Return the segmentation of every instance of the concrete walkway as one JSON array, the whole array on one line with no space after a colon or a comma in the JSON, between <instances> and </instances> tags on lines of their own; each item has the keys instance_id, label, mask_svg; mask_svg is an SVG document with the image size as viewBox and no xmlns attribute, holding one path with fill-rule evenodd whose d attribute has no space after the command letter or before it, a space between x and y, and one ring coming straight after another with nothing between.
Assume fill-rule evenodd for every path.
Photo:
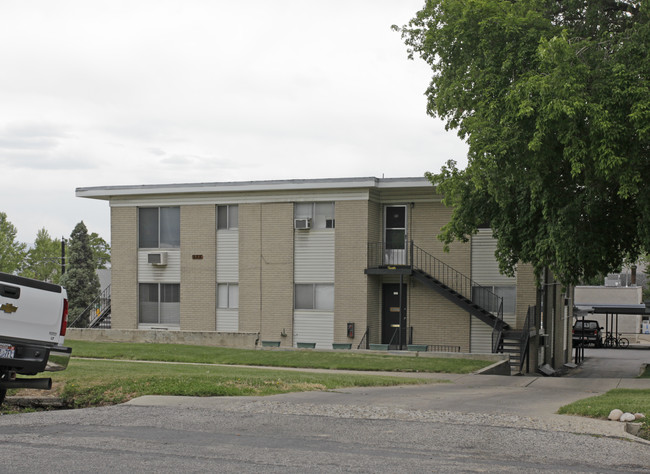
<instances>
[{"instance_id":1,"label":"concrete walkway","mask_svg":"<svg viewBox=\"0 0 650 474\"><path fill-rule=\"evenodd\" d=\"M594 378L588 379L561 377L481 375L477 374L401 374L387 372L382 374L392 376L418 377L441 382L423 385L407 386L340 389L331 391L290 393L266 397L235 397L217 398L147 396L129 401L130 405L208 408L224 407L224 403L237 409L238 404L273 406L273 410L285 413L319 413L325 416L329 413L340 413L342 409L353 412L360 411L385 410L415 413L449 413L450 418L461 418L469 414L487 423L506 423L524 428L571 432L634 439L638 439L627 433L625 423L555 414L561 406L585 398L601 394L615 388L629 388L650 389L650 379L610 378Z\"/></svg>"}]
</instances>

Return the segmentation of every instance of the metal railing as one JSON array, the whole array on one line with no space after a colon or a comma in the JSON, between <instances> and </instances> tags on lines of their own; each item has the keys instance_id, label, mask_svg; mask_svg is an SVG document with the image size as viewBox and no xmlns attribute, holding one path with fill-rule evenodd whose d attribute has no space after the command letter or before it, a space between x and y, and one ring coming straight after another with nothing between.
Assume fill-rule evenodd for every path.
<instances>
[{"instance_id":1,"label":"metal railing","mask_svg":"<svg viewBox=\"0 0 650 474\"><path fill-rule=\"evenodd\" d=\"M519 371L521 372L525 362L526 360L527 372L529 371L529 345L531 329L536 328L537 322L537 310L536 306L529 306L522 331L522 334L520 344L520 362Z\"/></svg>"},{"instance_id":2,"label":"metal railing","mask_svg":"<svg viewBox=\"0 0 650 474\"><path fill-rule=\"evenodd\" d=\"M465 275L433 256L410 241L404 243L403 248L396 248L392 245L387 246L385 242L369 242L368 247L368 268L376 268L407 267L418 270L430 276L452 291L460 295L470 302L491 313L495 318L493 329L493 352L498 352L502 339L501 331L497 328L499 320L503 321L503 298L494 293L491 289L480 285Z\"/></svg>"},{"instance_id":3,"label":"metal railing","mask_svg":"<svg viewBox=\"0 0 650 474\"><path fill-rule=\"evenodd\" d=\"M111 286L109 284L93 302L84 309L68 326L72 328L94 328L96 327L110 329L111 290Z\"/></svg>"},{"instance_id":4,"label":"metal railing","mask_svg":"<svg viewBox=\"0 0 650 474\"><path fill-rule=\"evenodd\" d=\"M407 266L426 273L452 290L485 309L493 313L498 312L502 309L503 298L497 295L488 288L480 285L471 279L427 252L411 242L403 249L387 249L384 242L372 242L368 244L368 268L388 268L392 266Z\"/></svg>"},{"instance_id":5,"label":"metal railing","mask_svg":"<svg viewBox=\"0 0 650 474\"><path fill-rule=\"evenodd\" d=\"M361 349L363 345L364 350L369 348L368 342L369 344L369 327L367 327L366 331L365 331L363 336L357 347L357 349Z\"/></svg>"}]
</instances>

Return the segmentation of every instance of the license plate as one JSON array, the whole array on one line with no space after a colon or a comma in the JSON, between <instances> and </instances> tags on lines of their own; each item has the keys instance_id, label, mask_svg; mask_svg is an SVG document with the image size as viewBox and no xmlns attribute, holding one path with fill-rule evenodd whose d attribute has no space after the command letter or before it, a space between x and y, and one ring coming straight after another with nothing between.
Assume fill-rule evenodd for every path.
<instances>
[{"instance_id":1,"label":"license plate","mask_svg":"<svg viewBox=\"0 0 650 474\"><path fill-rule=\"evenodd\" d=\"M4 344L0 344L0 358L4 358L13 359L15 354L15 347L10 345Z\"/></svg>"}]
</instances>

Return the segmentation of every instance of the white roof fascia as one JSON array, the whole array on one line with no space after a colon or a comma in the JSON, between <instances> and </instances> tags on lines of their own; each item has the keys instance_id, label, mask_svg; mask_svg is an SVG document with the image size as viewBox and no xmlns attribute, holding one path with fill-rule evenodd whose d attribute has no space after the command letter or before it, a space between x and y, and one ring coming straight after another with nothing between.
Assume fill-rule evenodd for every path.
<instances>
[{"instance_id":1,"label":"white roof fascia","mask_svg":"<svg viewBox=\"0 0 650 474\"><path fill-rule=\"evenodd\" d=\"M277 203L286 202L315 202L338 201L369 200L369 193L367 189L358 190L329 190L294 193L257 193L253 194L237 193L174 194L166 195L157 194L137 196L129 196L110 198L110 207L149 206L191 205L212 204L220 205L231 204L243 204L273 202Z\"/></svg>"},{"instance_id":2,"label":"white roof fascia","mask_svg":"<svg viewBox=\"0 0 650 474\"><path fill-rule=\"evenodd\" d=\"M110 200L115 198L128 196L133 197L137 196L221 193L242 193L249 192L319 190L360 188L364 189L377 188L414 188L431 186L426 178L394 178L382 179L370 177L363 178L344 178L264 181L205 183L142 185L109 186L97 187L82 187L76 189L76 197Z\"/></svg>"}]
</instances>

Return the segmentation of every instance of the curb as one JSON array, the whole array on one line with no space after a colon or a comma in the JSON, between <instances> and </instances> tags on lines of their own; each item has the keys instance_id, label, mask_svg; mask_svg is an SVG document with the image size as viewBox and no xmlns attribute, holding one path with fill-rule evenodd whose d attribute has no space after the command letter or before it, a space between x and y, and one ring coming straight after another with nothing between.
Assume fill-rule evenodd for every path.
<instances>
[{"instance_id":1,"label":"curb","mask_svg":"<svg viewBox=\"0 0 650 474\"><path fill-rule=\"evenodd\" d=\"M13 396L11 397L6 397L4 404L22 408L63 408L65 407L63 399L55 397L23 397Z\"/></svg>"}]
</instances>

